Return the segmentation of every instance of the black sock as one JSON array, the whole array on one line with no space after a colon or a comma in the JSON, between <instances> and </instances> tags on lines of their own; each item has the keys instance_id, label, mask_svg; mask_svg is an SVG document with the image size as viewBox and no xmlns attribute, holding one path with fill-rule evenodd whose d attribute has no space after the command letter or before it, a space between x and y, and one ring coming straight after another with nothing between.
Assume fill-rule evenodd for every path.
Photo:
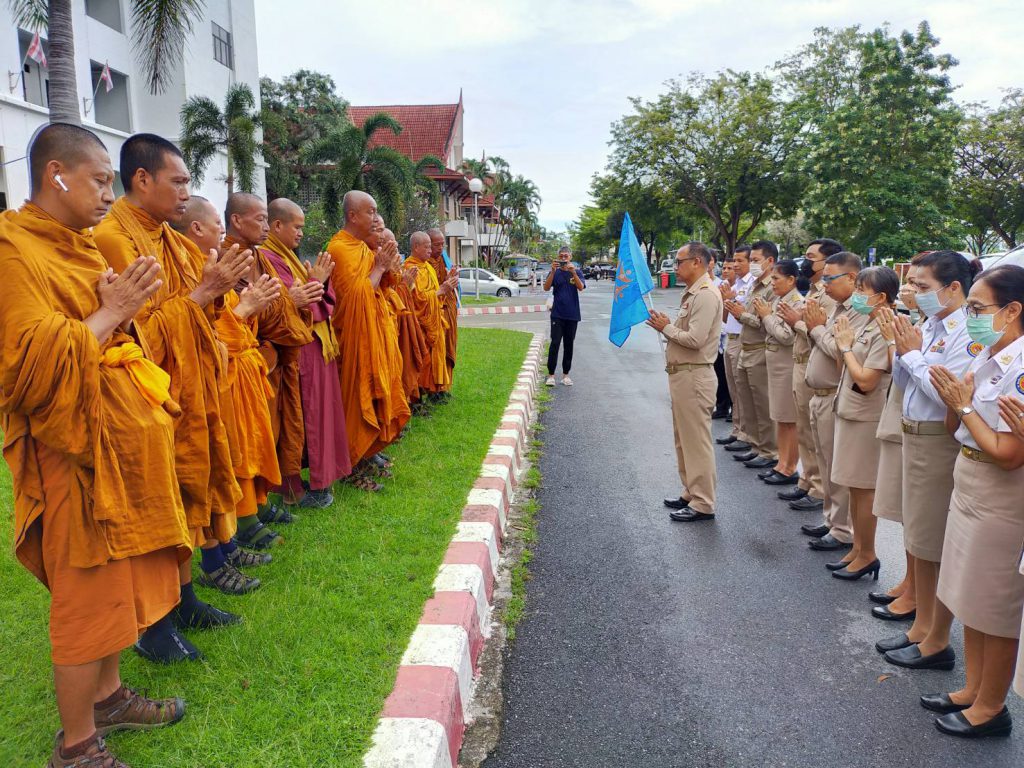
<instances>
[{"instance_id":1,"label":"black sock","mask_svg":"<svg viewBox=\"0 0 1024 768\"><path fill-rule=\"evenodd\" d=\"M186 616L190 616L195 610L201 606L201 603L195 594L192 582L191 581L181 586L181 600L177 608L179 614Z\"/></svg>"}]
</instances>

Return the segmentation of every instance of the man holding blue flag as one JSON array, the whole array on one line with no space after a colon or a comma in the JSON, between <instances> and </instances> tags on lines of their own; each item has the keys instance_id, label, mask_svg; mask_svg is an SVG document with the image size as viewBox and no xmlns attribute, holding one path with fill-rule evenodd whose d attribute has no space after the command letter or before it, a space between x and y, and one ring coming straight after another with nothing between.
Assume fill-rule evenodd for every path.
<instances>
[{"instance_id":1,"label":"man holding blue flag","mask_svg":"<svg viewBox=\"0 0 1024 768\"><path fill-rule=\"evenodd\" d=\"M671 509L670 519L682 522L713 520L717 479L711 432L711 416L716 404L717 378L713 366L717 356L723 317L723 300L707 272L712 256L710 249L701 242L688 242L676 253L675 268L677 280L686 285L675 322L663 313L651 311L647 324L667 338L666 359L679 475L683 490L678 498L665 498L664 504Z\"/></svg>"}]
</instances>

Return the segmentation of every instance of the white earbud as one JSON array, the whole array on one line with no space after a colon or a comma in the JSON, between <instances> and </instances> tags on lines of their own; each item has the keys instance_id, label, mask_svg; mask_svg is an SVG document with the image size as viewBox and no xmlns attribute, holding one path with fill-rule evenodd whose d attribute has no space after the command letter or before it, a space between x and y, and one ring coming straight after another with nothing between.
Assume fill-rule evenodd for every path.
<instances>
[{"instance_id":1,"label":"white earbud","mask_svg":"<svg viewBox=\"0 0 1024 768\"><path fill-rule=\"evenodd\" d=\"M59 173L54 176L54 180L60 187L64 192L69 192L68 188L63 181Z\"/></svg>"}]
</instances>

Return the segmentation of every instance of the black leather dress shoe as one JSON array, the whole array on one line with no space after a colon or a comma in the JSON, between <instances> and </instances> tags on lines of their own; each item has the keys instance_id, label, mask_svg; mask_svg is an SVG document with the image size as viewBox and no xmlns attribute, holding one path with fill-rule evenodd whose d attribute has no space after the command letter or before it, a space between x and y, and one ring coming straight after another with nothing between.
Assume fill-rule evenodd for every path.
<instances>
[{"instance_id":1,"label":"black leather dress shoe","mask_svg":"<svg viewBox=\"0 0 1024 768\"><path fill-rule=\"evenodd\" d=\"M806 524L801 526L801 532L805 535L816 538L820 538L828 534L830 529L827 525L822 524L816 525Z\"/></svg>"},{"instance_id":2,"label":"black leather dress shoe","mask_svg":"<svg viewBox=\"0 0 1024 768\"><path fill-rule=\"evenodd\" d=\"M716 438L715 442L719 445L725 446L726 445L730 445L738 441L738 438L732 435L730 435L724 438Z\"/></svg>"},{"instance_id":3,"label":"black leather dress shoe","mask_svg":"<svg viewBox=\"0 0 1024 768\"><path fill-rule=\"evenodd\" d=\"M819 551L838 551L852 548L852 543L844 543L834 538L830 533L826 533L825 535L819 538L810 540L807 545L812 549Z\"/></svg>"},{"instance_id":4,"label":"black leather dress shoe","mask_svg":"<svg viewBox=\"0 0 1024 768\"><path fill-rule=\"evenodd\" d=\"M957 712L941 716L935 720L936 728L942 733L956 737L972 739L990 737L1004 737L1009 736L1012 730L1012 719L1008 709L1004 706L1001 712L992 719L979 725L972 725L961 712Z\"/></svg>"},{"instance_id":5,"label":"black leather dress shoe","mask_svg":"<svg viewBox=\"0 0 1024 768\"><path fill-rule=\"evenodd\" d=\"M777 497L782 500L787 501L796 501L801 499L808 495L808 493L804 488L797 488L778 492Z\"/></svg>"},{"instance_id":6,"label":"black leather dress shoe","mask_svg":"<svg viewBox=\"0 0 1024 768\"><path fill-rule=\"evenodd\" d=\"M939 652L925 656L922 655L917 644L900 649L886 652L884 656L887 662L904 668L921 670L930 669L949 671L954 668L956 656L954 650L948 646Z\"/></svg>"},{"instance_id":7,"label":"black leather dress shoe","mask_svg":"<svg viewBox=\"0 0 1024 768\"><path fill-rule=\"evenodd\" d=\"M711 520L715 518L714 514L699 512L691 508L687 509L671 512L670 517L673 521L684 522L693 522Z\"/></svg>"},{"instance_id":8,"label":"black leather dress shoe","mask_svg":"<svg viewBox=\"0 0 1024 768\"><path fill-rule=\"evenodd\" d=\"M858 570L851 570L848 568L841 570L834 570L831 575L834 578L847 581L858 581L865 576L870 576L876 581L878 580L881 566L879 559L876 559Z\"/></svg>"},{"instance_id":9,"label":"black leather dress shoe","mask_svg":"<svg viewBox=\"0 0 1024 768\"><path fill-rule=\"evenodd\" d=\"M777 460L766 457L756 457L752 459L744 462L744 466L754 469L761 469L770 468L776 466Z\"/></svg>"},{"instance_id":10,"label":"black leather dress shoe","mask_svg":"<svg viewBox=\"0 0 1024 768\"><path fill-rule=\"evenodd\" d=\"M896 613L891 611L888 605L874 606L871 611L873 616L879 619L887 621L913 621L916 617L916 610L912 610L905 613Z\"/></svg>"},{"instance_id":11,"label":"black leather dress shoe","mask_svg":"<svg viewBox=\"0 0 1024 768\"><path fill-rule=\"evenodd\" d=\"M880 605L887 605L893 602L897 598L885 592L870 592L868 596L869 600Z\"/></svg>"},{"instance_id":12,"label":"black leather dress shoe","mask_svg":"<svg viewBox=\"0 0 1024 768\"><path fill-rule=\"evenodd\" d=\"M689 502L685 500L682 496L675 498L665 498L663 501L664 506L676 510L684 509L689 506Z\"/></svg>"},{"instance_id":13,"label":"black leather dress shoe","mask_svg":"<svg viewBox=\"0 0 1024 768\"><path fill-rule=\"evenodd\" d=\"M786 475L777 471L776 470L773 474L764 479L766 484L776 486L794 485L799 482L799 474L795 472L790 475Z\"/></svg>"},{"instance_id":14,"label":"black leather dress shoe","mask_svg":"<svg viewBox=\"0 0 1024 768\"><path fill-rule=\"evenodd\" d=\"M908 637L906 633L901 634L890 638L886 638L876 642L875 647L878 652L884 654L890 651L894 651L908 647L914 644Z\"/></svg>"},{"instance_id":15,"label":"black leather dress shoe","mask_svg":"<svg viewBox=\"0 0 1024 768\"><path fill-rule=\"evenodd\" d=\"M772 475L777 473L774 468L770 468L761 471L757 473L758 479L765 480Z\"/></svg>"},{"instance_id":16,"label":"black leather dress shoe","mask_svg":"<svg viewBox=\"0 0 1024 768\"><path fill-rule=\"evenodd\" d=\"M759 456L753 451L748 451L741 453L733 453L733 459L740 462L744 462L756 459Z\"/></svg>"},{"instance_id":17,"label":"black leather dress shoe","mask_svg":"<svg viewBox=\"0 0 1024 768\"><path fill-rule=\"evenodd\" d=\"M728 409L720 409L714 411L712 415L712 420L720 420L726 418L729 414Z\"/></svg>"},{"instance_id":18,"label":"black leather dress shoe","mask_svg":"<svg viewBox=\"0 0 1024 768\"><path fill-rule=\"evenodd\" d=\"M752 446L747 442L739 440L736 440L726 445L725 450L729 452L749 452Z\"/></svg>"},{"instance_id":19,"label":"black leather dress shoe","mask_svg":"<svg viewBox=\"0 0 1024 768\"><path fill-rule=\"evenodd\" d=\"M823 507L823 501L808 495L796 501L790 502L789 506L793 511L809 512L822 511Z\"/></svg>"},{"instance_id":20,"label":"black leather dress shoe","mask_svg":"<svg viewBox=\"0 0 1024 768\"><path fill-rule=\"evenodd\" d=\"M957 704L952 701L948 693L941 693L939 694L921 695L920 700L921 706L928 710L942 714L948 714L961 711L970 707L966 704Z\"/></svg>"}]
</instances>

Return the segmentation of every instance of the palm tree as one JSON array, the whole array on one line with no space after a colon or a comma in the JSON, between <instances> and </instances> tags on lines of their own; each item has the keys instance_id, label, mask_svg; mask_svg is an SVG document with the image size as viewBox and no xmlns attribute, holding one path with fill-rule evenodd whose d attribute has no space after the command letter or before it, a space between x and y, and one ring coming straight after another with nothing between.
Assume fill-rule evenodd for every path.
<instances>
[{"instance_id":1,"label":"palm tree","mask_svg":"<svg viewBox=\"0 0 1024 768\"><path fill-rule=\"evenodd\" d=\"M518 229L522 232L528 231L530 223L536 221L536 212L539 208L541 200L537 186L530 180L521 175L513 177L506 172L503 176L500 188L495 194L495 204L498 209L498 225L496 241L500 243L504 234L509 233L511 242L513 233Z\"/></svg>"},{"instance_id":2,"label":"palm tree","mask_svg":"<svg viewBox=\"0 0 1024 768\"><path fill-rule=\"evenodd\" d=\"M205 8L205 0L131 0L132 45L152 94L161 93L167 86L174 68L181 60L185 41ZM81 120L74 57L74 38L71 0L7 0L16 24L31 31L48 32L49 107L50 121L81 125Z\"/></svg>"},{"instance_id":3,"label":"palm tree","mask_svg":"<svg viewBox=\"0 0 1024 768\"><path fill-rule=\"evenodd\" d=\"M188 99L181 109L181 147L186 165L193 177L193 183L199 184L211 160L220 151L227 153L227 168L226 181L229 194L235 191L235 180L240 191L252 192L255 185L257 155L261 153L261 144L257 136L260 120L254 96L247 84L234 84L227 90L223 112L209 97L194 96Z\"/></svg>"},{"instance_id":4,"label":"palm tree","mask_svg":"<svg viewBox=\"0 0 1024 768\"><path fill-rule=\"evenodd\" d=\"M439 158L427 155L415 164L395 149L381 145L373 145L372 140L377 131L386 130L397 136L402 132L402 125L390 115L384 112L370 116L360 128L351 123L341 123L322 137L311 142L303 153L304 162L324 166L320 193L325 215L332 224L341 226L341 202L345 193L351 190L365 191L375 198L382 216L390 223L402 220L406 198L418 187L428 194L432 203L436 200L436 184L425 181L425 171L431 167L444 168L444 162Z\"/></svg>"}]
</instances>

